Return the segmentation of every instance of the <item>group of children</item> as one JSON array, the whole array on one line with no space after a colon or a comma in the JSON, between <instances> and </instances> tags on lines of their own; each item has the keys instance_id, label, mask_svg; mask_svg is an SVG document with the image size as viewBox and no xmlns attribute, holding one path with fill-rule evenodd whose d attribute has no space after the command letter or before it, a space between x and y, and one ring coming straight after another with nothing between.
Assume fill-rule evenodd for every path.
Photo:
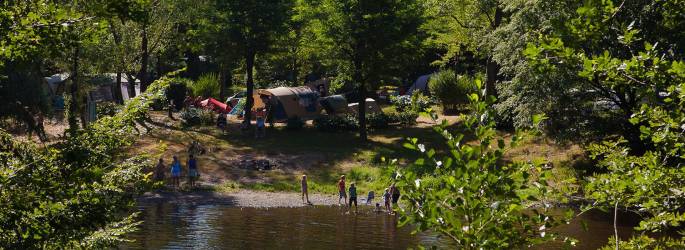
<instances>
[{"instance_id":1,"label":"group of children","mask_svg":"<svg viewBox=\"0 0 685 250\"><path fill-rule=\"evenodd\" d=\"M188 184L190 188L194 188L196 179L199 177L199 173L197 165L197 161L193 154L190 154L187 163L187 170ZM174 155L170 168L171 177L172 183L172 187L176 188L180 187L180 180L183 168L177 156ZM166 166L165 166L162 158L160 158L158 163L155 169L154 176L154 181L164 181L165 177L165 172L168 171Z\"/></svg>"},{"instance_id":2,"label":"group of children","mask_svg":"<svg viewBox=\"0 0 685 250\"><path fill-rule=\"evenodd\" d=\"M349 187L346 190L346 178L343 174L338 181L338 191L339 197L338 204L342 205L341 200L350 210L352 207L353 203L357 213L358 209L357 191L355 183L351 183ZM392 209L397 203L400 197L400 190L393 184L385 189L382 197L386 212L390 214L394 214L393 209ZM311 204L308 197L307 175L303 175L301 180L302 198L303 203ZM371 205L375 197L375 191L369 191L367 195L366 204ZM382 212L380 203L376 203L376 212ZM349 194L349 201L348 198L348 192Z\"/></svg>"}]
</instances>

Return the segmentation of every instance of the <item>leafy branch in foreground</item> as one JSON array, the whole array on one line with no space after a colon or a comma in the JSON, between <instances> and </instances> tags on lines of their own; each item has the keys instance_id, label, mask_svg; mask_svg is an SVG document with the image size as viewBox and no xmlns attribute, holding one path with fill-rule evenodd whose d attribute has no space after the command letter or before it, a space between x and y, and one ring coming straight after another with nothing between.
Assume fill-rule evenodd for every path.
<instances>
[{"instance_id":1,"label":"leafy branch in foreground","mask_svg":"<svg viewBox=\"0 0 685 250\"><path fill-rule=\"evenodd\" d=\"M8 132L0 130L0 248L15 249L35 249L84 248L113 246L124 240L122 236L134 230L136 225L135 215L126 215L134 203L135 197L150 186L149 175L143 170L153 164L146 157L135 157L121 161L123 147L131 145L134 140L135 121L143 117L155 99L162 97L170 78L166 76L155 82L146 92L127 103L123 111L111 117L105 117L95 122L89 127L75 133L64 141L41 149L33 143L16 141Z\"/></svg>"},{"instance_id":2,"label":"leafy branch in foreground","mask_svg":"<svg viewBox=\"0 0 685 250\"><path fill-rule=\"evenodd\" d=\"M472 114L463 116L463 121L456 130L447 127L445 120L434 129L445 138L446 148L429 149L416 138L410 138L405 147L420 152L422 157L406 167L397 167L396 177L397 185L401 188L407 207L401 207L402 223L416 225L418 231L433 230L449 238L459 249L487 249L518 248L560 238L548 230L563 221L549 215L550 204L545 200L553 193L546 181L551 176L541 168L539 164L516 162L506 162L504 156L508 149L517 146L525 133L517 132L508 143L502 138L497 139L491 106L495 98L473 93L468 96ZM537 124L544 120L544 116L536 116L532 119ZM563 238L567 243L574 244L573 239ZM481 90L481 83L477 80L476 84ZM569 212L566 218L570 218L573 213ZM473 144L468 138L474 138Z\"/></svg>"}]
</instances>

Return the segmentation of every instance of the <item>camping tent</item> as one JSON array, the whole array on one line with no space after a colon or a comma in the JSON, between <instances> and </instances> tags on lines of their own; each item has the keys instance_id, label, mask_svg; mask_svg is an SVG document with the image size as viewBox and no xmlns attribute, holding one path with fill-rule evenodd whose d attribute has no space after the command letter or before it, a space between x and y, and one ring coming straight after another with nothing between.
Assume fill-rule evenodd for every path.
<instances>
[{"instance_id":1,"label":"camping tent","mask_svg":"<svg viewBox=\"0 0 685 250\"><path fill-rule=\"evenodd\" d=\"M228 113L230 110L227 105L213 98L208 98L208 99L201 101L200 104L203 108L209 109L215 111L215 112Z\"/></svg>"},{"instance_id":2,"label":"camping tent","mask_svg":"<svg viewBox=\"0 0 685 250\"><path fill-rule=\"evenodd\" d=\"M271 113L275 121L284 121L295 116L305 120L315 118L320 114L322 109L319 103L319 93L307 87L279 87L272 89L263 89L257 90L254 96L254 108L255 110L266 107L266 103L270 104L271 108Z\"/></svg>"},{"instance_id":3,"label":"camping tent","mask_svg":"<svg viewBox=\"0 0 685 250\"><path fill-rule=\"evenodd\" d=\"M365 103L366 105L366 113L369 114L378 113L382 111L381 109L374 99L370 98L367 98ZM352 103L348 105L348 110L353 113L357 113L359 109L359 103Z\"/></svg>"},{"instance_id":4,"label":"camping tent","mask_svg":"<svg viewBox=\"0 0 685 250\"><path fill-rule=\"evenodd\" d=\"M411 86L407 92L406 94L409 95L413 94L414 91L421 91L425 94L428 93L428 85L430 78L432 74L426 74L428 75L423 75L417 78L417 80Z\"/></svg>"},{"instance_id":5,"label":"camping tent","mask_svg":"<svg viewBox=\"0 0 685 250\"><path fill-rule=\"evenodd\" d=\"M324 97L320 99L320 102L322 106L326 111L329 114L338 114L347 113L348 111L348 103L345 97L341 95L331 95L333 96Z\"/></svg>"}]
</instances>

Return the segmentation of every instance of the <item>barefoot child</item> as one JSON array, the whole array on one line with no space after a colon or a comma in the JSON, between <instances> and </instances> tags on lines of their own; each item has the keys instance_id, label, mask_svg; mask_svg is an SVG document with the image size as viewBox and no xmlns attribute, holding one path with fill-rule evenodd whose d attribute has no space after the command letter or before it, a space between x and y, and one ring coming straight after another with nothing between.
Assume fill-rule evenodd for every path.
<instances>
[{"instance_id":1,"label":"barefoot child","mask_svg":"<svg viewBox=\"0 0 685 250\"><path fill-rule=\"evenodd\" d=\"M349 190L349 197L350 195L349 202L349 207L351 210L352 204L353 203L354 203L355 209L355 214L357 211L358 206L357 201L357 191L355 185L355 183L351 183Z\"/></svg>"},{"instance_id":2,"label":"barefoot child","mask_svg":"<svg viewBox=\"0 0 685 250\"><path fill-rule=\"evenodd\" d=\"M178 188L180 185L181 166L180 162L177 157L178 156L173 156L173 161L171 167L172 185L174 188Z\"/></svg>"},{"instance_id":3,"label":"barefoot child","mask_svg":"<svg viewBox=\"0 0 685 250\"><path fill-rule=\"evenodd\" d=\"M345 175L342 175L339 180L338 184L339 198L339 206L340 204L341 198L344 202L346 207L347 205L347 197L345 187Z\"/></svg>"},{"instance_id":4,"label":"barefoot child","mask_svg":"<svg viewBox=\"0 0 685 250\"><path fill-rule=\"evenodd\" d=\"M384 205L386 209L386 210L389 214L391 212L390 203L391 195L388 188L386 188L383 195Z\"/></svg>"},{"instance_id":5,"label":"barefoot child","mask_svg":"<svg viewBox=\"0 0 685 250\"><path fill-rule=\"evenodd\" d=\"M311 203L308 198L308 190L307 181L307 177L306 175L302 175L301 183L302 199L303 203L309 204ZM306 203L305 200L305 196L306 198Z\"/></svg>"}]
</instances>

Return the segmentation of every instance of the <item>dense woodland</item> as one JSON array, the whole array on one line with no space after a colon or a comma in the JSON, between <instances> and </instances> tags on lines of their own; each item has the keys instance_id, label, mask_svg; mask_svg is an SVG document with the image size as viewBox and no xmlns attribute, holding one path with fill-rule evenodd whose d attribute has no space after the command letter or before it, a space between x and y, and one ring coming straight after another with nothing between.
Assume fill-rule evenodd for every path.
<instances>
[{"instance_id":1,"label":"dense woodland","mask_svg":"<svg viewBox=\"0 0 685 250\"><path fill-rule=\"evenodd\" d=\"M642 216L638 236L627 241L612 239L608 249L685 248L682 223L685 219L685 5L684 0L597 0L575 1L541 0L259 0L231 1L209 0L1 0L0 6L0 125L0 248L15 249L52 248L94 248L115 246L137 225L136 214L127 214L137 195L152 186L142 168L152 163L143 156L123 160L119 149L131 143L127 136L134 133L136 124L171 85L185 81L209 83L208 95L221 100L245 88L249 110L254 89L281 86L296 86L323 78L331 79L330 92L349 96L362 102L384 86L407 87L419 76L433 73L431 94L445 111L456 105L465 117L458 130L437 125L436 130L445 136L446 149L426 149L418 137L404 144L423 156L408 166L396 166L396 177L408 201L402 218L422 230L434 230L451 238L461 249L518 248L551 240L574 241L546 231L565 220L545 215L546 200L568 201L544 181L544 171L535 163L502 163L502 154L517 143L495 140L496 130L528 132L563 142L583 145L594 166L579 183L590 208L632 211ZM4 126L21 126L38 133L34 117L39 113L51 118L56 112L44 77L64 73L68 75L59 86L66 103L65 116L70 128L61 140L42 144L16 140ZM115 102L124 105L123 112L87 124L82 117L86 96L106 76L116 76L112 89L121 89L121 79L140 80L142 95L125 103L122 95L114 95ZM365 108L359 108L360 144L367 138ZM530 204L539 204L539 214L529 215ZM462 143L465 136L479 141L478 145Z\"/></svg>"}]
</instances>

